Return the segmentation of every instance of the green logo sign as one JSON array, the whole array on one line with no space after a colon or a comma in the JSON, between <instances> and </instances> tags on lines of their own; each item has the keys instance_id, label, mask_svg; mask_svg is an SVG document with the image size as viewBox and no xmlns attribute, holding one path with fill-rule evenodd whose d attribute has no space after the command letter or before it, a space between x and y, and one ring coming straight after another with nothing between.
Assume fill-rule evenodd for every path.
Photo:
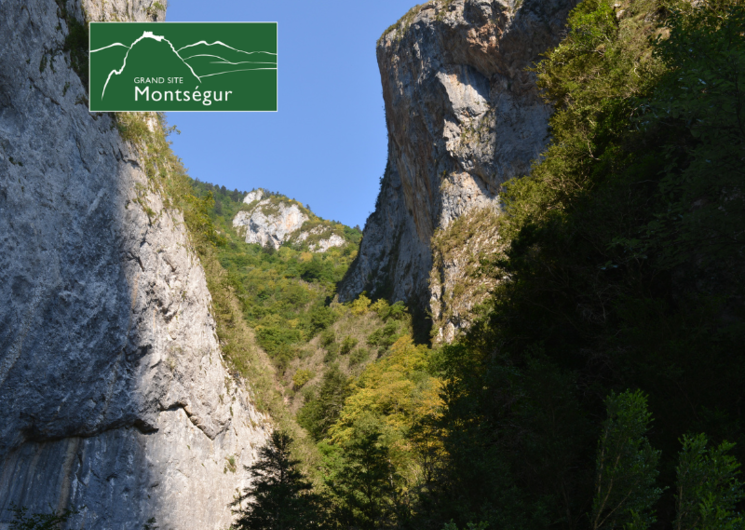
<instances>
[{"instance_id":1,"label":"green logo sign","mask_svg":"<svg viewBox=\"0 0 745 530\"><path fill-rule=\"evenodd\" d=\"M118 111L277 111L277 23L140 23L90 22L90 63L89 110L95 112Z\"/></svg>"}]
</instances>

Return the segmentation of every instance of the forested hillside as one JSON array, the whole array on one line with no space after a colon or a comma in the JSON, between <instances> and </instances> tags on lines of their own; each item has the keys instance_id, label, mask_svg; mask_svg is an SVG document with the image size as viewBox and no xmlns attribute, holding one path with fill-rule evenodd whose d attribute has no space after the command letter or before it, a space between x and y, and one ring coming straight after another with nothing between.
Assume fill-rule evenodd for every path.
<instances>
[{"instance_id":1,"label":"forested hillside","mask_svg":"<svg viewBox=\"0 0 745 530\"><path fill-rule=\"evenodd\" d=\"M484 315L459 342L433 350L401 336L384 356L351 380L331 374L299 416L324 453L318 497L304 508L321 527L450 529L461 528L527 529L552 528L742 528L743 487L737 476L745 451L743 425L745 314L743 308L745 133L745 7L739 1L585 0L571 14L566 38L534 68L544 97L554 106L550 144L529 175L508 181L501 190L502 214L493 219L501 240L498 256L485 265L497 282ZM348 311L361 311L367 300L356 301Z\"/></svg>"},{"instance_id":2,"label":"forested hillside","mask_svg":"<svg viewBox=\"0 0 745 530\"><path fill-rule=\"evenodd\" d=\"M190 180L193 191L192 204L199 205L202 228L193 227L196 233L213 236L202 239L203 261L212 255L219 262L217 294L218 331L225 351L235 368L255 383L259 399L277 420L276 429L292 433L296 443L287 446L300 460L299 465L312 480L319 496L296 516L305 521L310 511L323 514L324 525L377 524L395 519L397 512L415 501L415 490L429 471L419 456L439 454L441 446L423 420L439 416L441 380L436 377L430 348L412 342L412 320L403 303L389 304L385 299L371 300L364 295L346 305L335 302L335 285L344 275L358 248L361 232L314 216L308 207L280 194L265 192L275 204L292 202L303 209L313 226L328 225L343 232L349 244L321 252L309 252L310 241L284 243L277 251L272 245L247 244L231 224L237 212L251 207L243 202L246 192L225 189L208 183ZM268 372L260 368L264 352L273 369ZM220 292L228 297L222 304Z\"/></svg>"},{"instance_id":3,"label":"forested hillside","mask_svg":"<svg viewBox=\"0 0 745 530\"><path fill-rule=\"evenodd\" d=\"M245 244L231 225L236 213L249 207L243 201L246 192L230 191L206 183L194 182L197 195L213 202L211 216L219 237L217 244L220 263L224 267L242 305L244 317L257 332L258 342L275 361L278 367L284 371L292 360L302 354L301 349L305 343L333 322L334 316L328 306L335 293L335 283L340 281L354 256L361 236L360 232L337 223L325 221L313 216L308 224L325 223L340 229L349 242L342 248L331 248L324 252L311 253L308 249L308 243L286 244L276 251L272 245ZM290 200L277 194L271 194L278 199ZM301 206L311 216L310 210Z\"/></svg>"}]
</instances>

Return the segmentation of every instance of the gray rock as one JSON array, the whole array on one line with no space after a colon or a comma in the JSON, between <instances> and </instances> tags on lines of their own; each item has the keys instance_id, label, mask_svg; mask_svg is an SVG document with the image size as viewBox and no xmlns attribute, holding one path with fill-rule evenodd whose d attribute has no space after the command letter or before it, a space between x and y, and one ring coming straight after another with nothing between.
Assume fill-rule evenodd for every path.
<instances>
[{"instance_id":1,"label":"gray rock","mask_svg":"<svg viewBox=\"0 0 745 530\"><path fill-rule=\"evenodd\" d=\"M311 252L324 252L333 247L339 247L344 246L347 242L345 239L337 234L331 233L328 237L319 239L316 243L312 242L308 245ZM324 226L318 226L306 231L301 231L292 238L299 242L303 242L312 236L322 236L329 232L328 228Z\"/></svg>"},{"instance_id":2,"label":"gray rock","mask_svg":"<svg viewBox=\"0 0 745 530\"><path fill-rule=\"evenodd\" d=\"M244 197L243 203L250 204L254 202L254 201L258 201L262 199L264 195L263 190L258 189L251 192L247 193L245 199Z\"/></svg>"},{"instance_id":3,"label":"gray rock","mask_svg":"<svg viewBox=\"0 0 745 530\"><path fill-rule=\"evenodd\" d=\"M326 252L329 248L336 247L340 247L346 244L348 242L343 238L336 234L332 234L331 236L325 239L321 239L318 243L311 243L309 246L311 252Z\"/></svg>"},{"instance_id":4,"label":"gray rock","mask_svg":"<svg viewBox=\"0 0 745 530\"><path fill-rule=\"evenodd\" d=\"M259 189L248 193L242 202L249 205L249 209L240 211L235 216L232 223L237 232L245 238L246 243L259 244L263 246L270 245L277 250L286 241L304 242L311 236L320 236L329 231L329 227L322 225L306 230L302 230L304 224L311 219L299 206L291 201L276 197L265 197L263 190ZM348 242L338 234L332 234L308 245L310 252L324 252L330 248L342 246Z\"/></svg>"},{"instance_id":5,"label":"gray rock","mask_svg":"<svg viewBox=\"0 0 745 530\"><path fill-rule=\"evenodd\" d=\"M446 229L455 219L475 208L498 207L498 191L504 180L529 173L531 161L537 158L547 143L547 123L551 110L538 96L534 75L526 71L546 49L558 43L568 12L577 0L526 0L519 5L513 0L434 0L412 11L378 41L377 54L382 80L389 140L389 160L375 211L367 221L359 254L338 290L342 301L353 299L363 290L430 309L429 277L433 263L430 242L436 230Z\"/></svg>"},{"instance_id":6,"label":"gray rock","mask_svg":"<svg viewBox=\"0 0 745 530\"><path fill-rule=\"evenodd\" d=\"M277 249L295 232L299 230L308 218L297 205L285 202L274 203L271 199L260 200L250 211L239 211L233 219L233 227L245 237L246 243L257 243L263 246L270 245Z\"/></svg>"},{"instance_id":7,"label":"gray rock","mask_svg":"<svg viewBox=\"0 0 745 530\"><path fill-rule=\"evenodd\" d=\"M211 298L198 257L190 247L181 212L166 208L160 195L149 182L139 155L120 139L111 115L88 113L85 88L60 51L68 28L53 0L2 0L0 7L0 300L0 401L4 409L0 427L0 529L8 526L11 504L26 506L33 512L72 506L81 510L70 527L92 529L134 529L155 516L161 529L226 529L232 518L228 504L237 490L251 481L243 466L252 464L270 429L268 419L255 410L245 383L232 379L223 360L210 311ZM74 3L68 9L82 18L83 7L91 17L145 20L163 16L147 12L151 2L143 0ZM155 213L150 218L135 198Z\"/></svg>"}]
</instances>

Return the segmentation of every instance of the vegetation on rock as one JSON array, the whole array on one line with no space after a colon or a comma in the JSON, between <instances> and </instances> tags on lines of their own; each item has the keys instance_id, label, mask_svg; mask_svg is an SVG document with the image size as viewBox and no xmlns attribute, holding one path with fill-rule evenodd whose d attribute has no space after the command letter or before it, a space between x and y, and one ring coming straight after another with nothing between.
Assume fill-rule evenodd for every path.
<instances>
[{"instance_id":1,"label":"vegetation on rock","mask_svg":"<svg viewBox=\"0 0 745 530\"><path fill-rule=\"evenodd\" d=\"M743 266L745 219L742 189L745 148L745 6L735 0L704 0L694 5L682 0L584 0L571 13L567 37L534 68L545 98L554 105L550 144L530 175L506 183L502 191L503 214L483 213L457 221L433 237L435 260L463 261L464 290L477 290L480 277L492 292L478 293L483 315L455 343L434 349L412 342L411 317L404 306L362 296L346 305L334 301L335 287L355 257L358 233L341 227L351 244L314 255L303 242L289 241L277 250L244 243L229 221L244 205L242 193L188 180L161 137L154 137L138 118L120 118L124 138L146 138L148 173L182 211L207 274L223 349L232 365L268 397L271 413L289 426L309 481L296 472L288 438L276 434L256 468L263 478L238 501L253 500L241 523L247 528L296 528L298 522L277 522L280 511L288 517L306 512L306 527L454 529L459 528L545 529L742 528L743 488L737 477L745 443L741 406L745 361L739 352L745 342ZM458 256L459 238L495 233L478 256ZM465 308L469 297L454 291L446 295ZM435 315L440 325L455 315Z\"/></svg>"}]
</instances>

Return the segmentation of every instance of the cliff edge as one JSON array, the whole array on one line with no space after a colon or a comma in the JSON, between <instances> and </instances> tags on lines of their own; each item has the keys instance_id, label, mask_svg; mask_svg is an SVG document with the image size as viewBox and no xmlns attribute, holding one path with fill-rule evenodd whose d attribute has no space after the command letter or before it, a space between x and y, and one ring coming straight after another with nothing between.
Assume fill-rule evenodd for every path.
<instances>
[{"instance_id":1,"label":"cliff edge","mask_svg":"<svg viewBox=\"0 0 745 530\"><path fill-rule=\"evenodd\" d=\"M496 244L497 237L468 238L458 255L433 256L432 238L439 231L447 231L459 217L486 209L477 218L490 219L498 208L499 185L513 177L526 174L548 141L548 119L552 110L540 99L533 74L525 70L539 59L540 54L559 42L569 10L577 3L573 0L434 0L414 8L384 33L377 45L389 139L388 161L375 210L367 221L358 257L339 288L340 300L351 300L363 291L397 300L431 311L439 338L450 341L456 329L468 326L469 312L489 291L485 288L475 297L453 305L456 285L464 279L464 256L487 256ZM474 232L488 232L487 226Z\"/></svg>"}]
</instances>

